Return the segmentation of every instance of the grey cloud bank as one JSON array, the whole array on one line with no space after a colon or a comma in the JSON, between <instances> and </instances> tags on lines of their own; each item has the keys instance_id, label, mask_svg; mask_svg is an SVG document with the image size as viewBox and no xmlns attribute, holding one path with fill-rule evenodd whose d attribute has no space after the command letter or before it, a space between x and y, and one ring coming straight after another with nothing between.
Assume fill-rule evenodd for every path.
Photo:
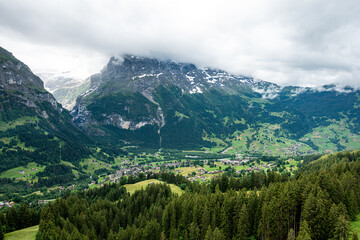
<instances>
[{"instance_id":1,"label":"grey cloud bank","mask_svg":"<svg viewBox=\"0 0 360 240\"><path fill-rule=\"evenodd\" d=\"M360 14L360 2L356 0L338 1L315 0L311 1L268 0L250 1L187 1L160 0L156 1L126 0L108 0L100 1L90 0L64 1L56 0L52 1L0 0L0 44L28 64L31 68L73 72L81 78L97 72L105 65L109 57L114 55L131 54L195 63L200 67L211 67L220 68L233 73L248 75L282 85L316 86L333 83L360 87Z\"/></svg>"}]
</instances>

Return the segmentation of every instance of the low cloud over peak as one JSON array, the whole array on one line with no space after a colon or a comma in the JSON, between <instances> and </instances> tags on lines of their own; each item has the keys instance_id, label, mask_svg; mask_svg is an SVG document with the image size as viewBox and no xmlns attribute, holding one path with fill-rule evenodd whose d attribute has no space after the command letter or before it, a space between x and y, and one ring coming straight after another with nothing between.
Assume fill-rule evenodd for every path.
<instances>
[{"instance_id":1,"label":"low cloud over peak","mask_svg":"<svg viewBox=\"0 0 360 240\"><path fill-rule=\"evenodd\" d=\"M341 85L360 86L360 46L357 41L360 37L360 4L359 0L339 1L327 1L323 0L307 1L268 0L258 1L187 1L157 0L151 1L129 0L117 1L113 0L45 1L0 0L0 44L34 69L55 69L59 71L71 71L75 74L83 77L100 71L111 56L119 56L127 53L150 57L166 58L181 62L191 62L200 67L215 67L239 74L249 75L282 85L292 85L311 86L335 83Z\"/></svg>"}]
</instances>

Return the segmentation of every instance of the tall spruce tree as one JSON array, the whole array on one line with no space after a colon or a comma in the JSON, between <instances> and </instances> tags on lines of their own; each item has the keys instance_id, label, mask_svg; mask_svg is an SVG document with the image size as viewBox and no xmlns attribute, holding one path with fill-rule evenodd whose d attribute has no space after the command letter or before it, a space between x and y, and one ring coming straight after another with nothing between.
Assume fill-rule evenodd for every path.
<instances>
[{"instance_id":1,"label":"tall spruce tree","mask_svg":"<svg viewBox=\"0 0 360 240\"><path fill-rule=\"evenodd\" d=\"M245 203L243 205L240 211L239 216L237 230L237 239L242 240L244 240L248 239L250 227L249 220L248 211Z\"/></svg>"},{"instance_id":2,"label":"tall spruce tree","mask_svg":"<svg viewBox=\"0 0 360 240\"><path fill-rule=\"evenodd\" d=\"M294 229L291 228L288 234L287 239L288 240L296 240L295 232Z\"/></svg>"},{"instance_id":3,"label":"tall spruce tree","mask_svg":"<svg viewBox=\"0 0 360 240\"><path fill-rule=\"evenodd\" d=\"M337 219L337 224L336 222L334 232L333 239L336 240L344 240L349 239L350 235L351 226L349 221L342 215Z\"/></svg>"},{"instance_id":4,"label":"tall spruce tree","mask_svg":"<svg viewBox=\"0 0 360 240\"><path fill-rule=\"evenodd\" d=\"M353 240L358 240L359 238L358 237L358 233L357 232L353 232L352 239Z\"/></svg>"},{"instance_id":5,"label":"tall spruce tree","mask_svg":"<svg viewBox=\"0 0 360 240\"><path fill-rule=\"evenodd\" d=\"M306 220L302 220L300 224L300 230L296 239L297 240L311 240L311 231L308 224Z\"/></svg>"}]
</instances>

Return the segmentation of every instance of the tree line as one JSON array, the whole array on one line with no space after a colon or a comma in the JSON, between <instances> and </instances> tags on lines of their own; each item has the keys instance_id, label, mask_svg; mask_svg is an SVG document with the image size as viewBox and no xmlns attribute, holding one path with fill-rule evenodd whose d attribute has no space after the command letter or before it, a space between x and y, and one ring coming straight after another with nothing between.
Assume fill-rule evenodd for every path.
<instances>
[{"instance_id":1,"label":"tree line","mask_svg":"<svg viewBox=\"0 0 360 240\"><path fill-rule=\"evenodd\" d=\"M48 205L41 213L38 239L248 239L251 235L258 239L317 239L321 240L330 239L348 239L350 235L350 221L355 219L356 214L360 211L360 162L339 161L333 164L331 168L317 169L312 172L304 172L292 177L285 177L277 173L269 173L266 178L260 178L260 174L253 173L248 176L233 180L224 175L208 183L203 184L191 183L179 175L174 177L170 175L163 176L168 181L185 186L186 192L180 196L172 194L169 186L162 184L152 184L130 196L121 185L115 184L98 189L71 194Z\"/></svg>"}]
</instances>

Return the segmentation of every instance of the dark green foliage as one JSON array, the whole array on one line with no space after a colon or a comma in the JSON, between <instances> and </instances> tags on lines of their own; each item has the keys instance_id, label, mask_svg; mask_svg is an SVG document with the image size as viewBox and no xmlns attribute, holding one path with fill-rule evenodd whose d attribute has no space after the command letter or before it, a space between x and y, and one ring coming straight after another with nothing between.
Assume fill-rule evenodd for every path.
<instances>
[{"instance_id":1,"label":"dark green foliage","mask_svg":"<svg viewBox=\"0 0 360 240\"><path fill-rule=\"evenodd\" d=\"M232 133L237 130L243 130L247 128L247 125L234 123L235 120L243 119L250 119L249 113L243 110L248 107L248 103L240 97L236 95L229 95L216 90L211 90L202 94L182 94L181 89L173 86L168 88L161 86L155 91L155 100L158 101L164 112L166 124L161 130L162 142L164 147L173 148L185 148L201 146L205 144L202 137L204 131L210 134L214 134L220 136L225 136ZM225 127L223 121L223 117L229 117L229 122ZM189 118L176 116L176 112L182 113Z\"/></svg>"},{"instance_id":2,"label":"dark green foliage","mask_svg":"<svg viewBox=\"0 0 360 240\"><path fill-rule=\"evenodd\" d=\"M247 240L250 232L250 227L248 211L246 204L243 204L238 214L238 220L237 218L238 223L237 228L237 239L242 240Z\"/></svg>"},{"instance_id":3,"label":"dark green foliage","mask_svg":"<svg viewBox=\"0 0 360 240\"><path fill-rule=\"evenodd\" d=\"M151 102L139 93L122 93L118 92L118 93L94 98L97 100L92 101L87 107L92 114L94 118L100 121L104 119L103 114L109 115L112 114L117 114L121 115L124 119L131 119L137 122L147 120L149 115L156 113L157 106Z\"/></svg>"},{"instance_id":4,"label":"dark green foliage","mask_svg":"<svg viewBox=\"0 0 360 240\"><path fill-rule=\"evenodd\" d=\"M312 239L310 233L311 231L308 224L306 220L302 220L300 224L300 230L296 239L299 240L310 240Z\"/></svg>"},{"instance_id":5,"label":"dark green foliage","mask_svg":"<svg viewBox=\"0 0 360 240\"><path fill-rule=\"evenodd\" d=\"M5 216L4 214L0 212L0 240L3 240L4 238L5 229L6 225L5 227L6 221Z\"/></svg>"},{"instance_id":6,"label":"dark green foliage","mask_svg":"<svg viewBox=\"0 0 360 240\"><path fill-rule=\"evenodd\" d=\"M188 182L181 177L164 173L153 176L178 185L187 184L189 190L180 196L170 194L169 186L161 185L149 185L145 190L137 191L130 197L120 185L107 185L103 188L81 192L73 196L58 200L44 210L41 218L39 238L46 239L54 234L64 237L75 232L81 237L119 239L246 239L253 234L260 239L295 239L330 239L340 239L349 237L349 219L353 218L356 213L348 210L355 209L360 200L359 194L353 194L353 199L349 200L347 196L352 192L360 192L360 162L335 162L332 167L319 171L298 174L296 178L284 178L279 174L272 173L267 176L259 173L252 173L237 180L229 178L225 175L215 179L210 183L201 185ZM260 186L249 191L256 186Z\"/></svg>"},{"instance_id":7,"label":"dark green foliage","mask_svg":"<svg viewBox=\"0 0 360 240\"><path fill-rule=\"evenodd\" d=\"M17 137L19 142L24 142L26 147L35 149L32 151L23 149L16 146L18 142L13 139L8 145L4 144L4 147L0 155L0 159L2 163L0 166L0 172L16 167L25 165L30 162L35 162L44 165L58 163L62 160L70 162L78 166L79 161L90 154L88 148L84 145L85 141L81 134L78 136L75 132L68 135L65 130L60 132L55 131L52 129L47 129L46 124L42 121L38 124L27 123L0 133L0 137ZM49 131L53 134L46 134L44 129ZM61 140L54 140L54 135ZM72 128L76 128L73 125Z\"/></svg>"},{"instance_id":8,"label":"dark green foliage","mask_svg":"<svg viewBox=\"0 0 360 240\"><path fill-rule=\"evenodd\" d=\"M357 101L356 92L345 94L338 93L337 91L325 91L319 92L307 91L295 97L284 97L271 101L276 104L267 105L266 109L271 112L282 112L284 109L291 114L287 116L287 121L281 124L281 126L292 134L294 138L299 138L301 137L314 127L321 126L325 126L329 124L328 119L334 119L338 120L342 118L342 113L349 114L349 119L358 119L359 115L359 111L355 112L353 107L355 102ZM354 133L358 133L360 129L360 125L357 120L356 126L352 129Z\"/></svg>"},{"instance_id":9,"label":"dark green foliage","mask_svg":"<svg viewBox=\"0 0 360 240\"><path fill-rule=\"evenodd\" d=\"M62 164L53 164L46 166L46 167L43 172L40 172L36 174L39 177L37 183L35 183L35 187L41 187L45 186L49 187L58 184L65 184L70 182L73 180L74 176L72 172L72 168L69 166Z\"/></svg>"},{"instance_id":10,"label":"dark green foliage","mask_svg":"<svg viewBox=\"0 0 360 240\"><path fill-rule=\"evenodd\" d=\"M288 234L287 240L295 240L296 239L295 234L295 233L294 229L291 228Z\"/></svg>"},{"instance_id":11,"label":"dark green foliage","mask_svg":"<svg viewBox=\"0 0 360 240\"><path fill-rule=\"evenodd\" d=\"M26 204L23 204L23 205L11 208L6 211L6 215L2 215L0 212L0 233L3 229L3 233L17 230L25 228L39 224L40 216L40 211L33 208L29 208Z\"/></svg>"},{"instance_id":12,"label":"dark green foliage","mask_svg":"<svg viewBox=\"0 0 360 240\"><path fill-rule=\"evenodd\" d=\"M341 215L337 220L335 225L333 239L335 239L344 240L349 239L351 226L349 221L345 219L345 216Z\"/></svg>"},{"instance_id":13,"label":"dark green foliage","mask_svg":"<svg viewBox=\"0 0 360 240\"><path fill-rule=\"evenodd\" d=\"M357 232L353 232L352 239L353 240L358 240L359 238L358 237L358 233Z\"/></svg>"},{"instance_id":14,"label":"dark green foliage","mask_svg":"<svg viewBox=\"0 0 360 240\"><path fill-rule=\"evenodd\" d=\"M360 150L356 150L354 151L348 151L325 155L324 157L321 157L321 155L315 155L308 157L310 158L305 159L300 170L302 171L309 172L313 172L317 170L332 168L339 167L340 165L336 165L335 163L340 163L340 162L344 163L348 162L359 161L360 157ZM343 169L339 169L340 172ZM341 165L342 166L348 166L346 165Z\"/></svg>"},{"instance_id":15,"label":"dark green foliage","mask_svg":"<svg viewBox=\"0 0 360 240\"><path fill-rule=\"evenodd\" d=\"M99 141L103 140L121 145L121 141L127 141L140 146L153 148L164 147L162 148L193 149L211 145L212 144L203 140L204 135L213 136L224 140L236 131L242 132L249 128L255 130L264 124L276 124L281 127L274 132L276 136L294 139L298 141L306 134L312 131L316 127L330 125L334 119L338 121L345 116L351 120L348 125L352 132L358 134L360 130L359 118L360 114L353 106L359 102L356 91L346 94L330 91L318 92L308 90L296 96L291 97L291 90L285 89L281 92L279 98L268 100L259 100L259 96L253 93L246 96L241 90L236 94L231 94L218 88L211 88L200 94L190 94L185 92L180 88L171 84L160 84L155 89L153 93L154 100L158 103L165 118L165 125L160 128L160 117L157 111L157 106L142 95L126 88L113 89L108 86L101 87L104 92L100 96L96 93L91 94L84 100L93 117L100 122L100 129L105 130L107 135L98 137ZM137 123L141 121L148 121L156 118L158 123L152 125L153 129L148 129L139 134L139 130L123 130L114 125L108 126L102 121L111 114L121 115L124 119ZM319 148L311 139L301 141L318 152ZM331 138L339 151L347 147L340 144L340 138ZM253 139L248 138L247 143L248 149ZM273 113L285 113L282 117Z\"/></svg>"},{"instance_id":16,"label":"dark green foliage","mask_svg":"<svg viewBox=\"0 0 360 240\"><path fill-rule=\"evenodd\" d=\"M83 133L72 123L70 113L66 110L61 108L52 96L43 87L43 83L38 77L33 74L27 66L15 58L12 54L1 48L0 51L0 57L1 61L5 61L4 66L0 71L8 71L14 74L14 79L20 79L22 84L9 84L3 79L1 79L0 98L0 120L1 124L5 124L5 130L0 133L0 138L11 138L10 144L3 144L0 154L0 173L8 169L24 165L30 162L35 162L46 165L60 162L60 160L63 160L78 164L80 160L90 154L89 150L85 144L91 143L87 136ZM18 126L9 126L14 120L18 120ZM23 149L19 147L24 145L27 150ZM23 117L28 117L26 122Z\"/></svg>"},{"instance_id":17,"label":"dark green foliage","mask_svg":"<svg viewBox=\"0 0 360 240\"><path fill-rule=\"evenodd\" d=\"M1 112L0 121L2 121L7 122L12 121L22 116L35 116L36 114L35 110L27 107L18 100L19 99L6 92L1 91L0 94L0 109L6 109L6 111L0 111Z\"/></svg>"},{"instance_id":18,"label":"dark green foliage","mask_svg":"<svg viewBox=\"0 0 360 240\"><path fill-rule=\"evenodd\" d=\"M160 144L160 138L157 132L159 127L151 125L146 125L139 129L134 130L122 129L116 127L112 125L104 125L103 128L108 134L109 132L110 137L103 137L99 138L98 137L99 141L104 141L109 143L118 144L122 144L118 142L121 140L126 139L142 147L149 148L159 148ZM104 144L103 142L100 146Z\"/></svg>"}]
</instances>

